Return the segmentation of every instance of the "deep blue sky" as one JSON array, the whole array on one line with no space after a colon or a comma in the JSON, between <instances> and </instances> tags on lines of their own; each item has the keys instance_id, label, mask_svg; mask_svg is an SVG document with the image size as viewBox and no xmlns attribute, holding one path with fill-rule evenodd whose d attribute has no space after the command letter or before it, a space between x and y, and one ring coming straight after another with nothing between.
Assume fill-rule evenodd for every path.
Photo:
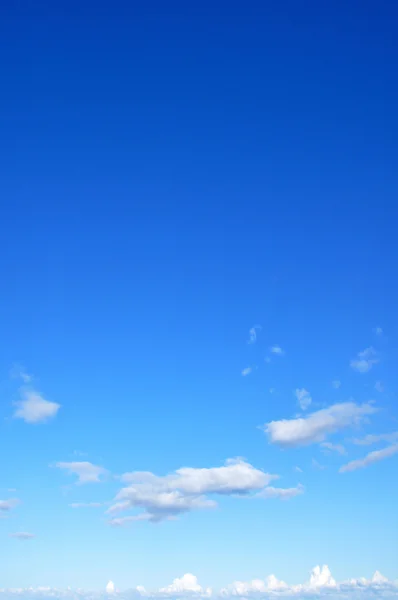
<instances>
[{"instance_id":1,"label":"deep blue sky","mask_svg":"<svg viewBox=\"0 0 398 600\"><path fill-rule=\"evenodd\" d=\"M374 447L350 447L349 458L329 456L325 471L313 469L311 460L326 461L318 446L286 451L270 445L258 426L270 421L293 418L298 409L293 390L306 387L312 394L314 411L337 402L378 400L380 412L361 434L392 432L397 426L398 184L397 6L392 1L332 2L146 2L3 2L0 11L0 164L2 297L0 319L2 489L15 488L23 502L11 521L1 521L8 585L77 585L103 587L103 577L114 577L122 586L164 584L190 570L211 586L275 573L287 581L299 582L316 562L328 562L338 578L367 575L377 568L396 578L397 483L390 484L397 456L357 473L337 474L341 462L362 457ZM125 529L109 529L101 512L80 513L67 507L84 491L87 501L111 501L121 484L61 492L69 477L48 466L58 461L88 460L115 473L146 470L163 476L182 466L213 468L238 455L256 467L283 476L279 485L290 488L299 482L294 467L302 463L305 494L286 503L267 501L253 509L239 499L224 498L225 511L190 513L171 523L136 523ZM15 362L34 375L32 387L62 407L53 422L33 426L11 418L19 384L8 375ZM371 345L380 360L370 373L354 373L349 361ZM33 530L37 538L26 543L6 537L19 528ZM265 364L271 345L280 345L286 353ZM250 327L261 324L256 345L247 345ZM374 394L375 381L382 381L384 391ZM241 370L254 366L251 376L241 377ZM227 557L214 570L215 555ZM83 563L91 552L96 565ZM342 559L342 543L350 554ZM337 391L330 382L342 380Z\"/></svg>"}]
</instances>

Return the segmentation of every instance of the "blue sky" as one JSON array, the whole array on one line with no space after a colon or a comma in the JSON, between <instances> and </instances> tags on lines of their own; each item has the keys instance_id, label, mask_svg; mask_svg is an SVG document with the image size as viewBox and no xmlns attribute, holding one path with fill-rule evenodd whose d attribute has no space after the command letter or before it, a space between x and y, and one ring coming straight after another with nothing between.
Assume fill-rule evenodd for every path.
<instances>
[{"instance_id":1,"label":"blue sky","mask_svg":"<svg viewBox=\"0 0 398 600\"><path fill-rule=\"evenodd\" d=\"M364 589L388 593L390 583L368 583L377 569L390 581L397 579L398 421L397 392L397 175L396 7L389 3L347 1L328 6L313 2L226 4L153 3L143 8L130 3L55 3L4 5L0 26L1 62L1 251L0 446L1 450L0 535L1 588L40 586L103 589L110 578L118 588L161 588L192 572L204 590L183 579L182 589L193 594L273 575L289 584L308 583L312 567L326 564L337 582L365 577ZM336 592L326 570L314 575L315 584Z\"/></svg>"}]
</instances>

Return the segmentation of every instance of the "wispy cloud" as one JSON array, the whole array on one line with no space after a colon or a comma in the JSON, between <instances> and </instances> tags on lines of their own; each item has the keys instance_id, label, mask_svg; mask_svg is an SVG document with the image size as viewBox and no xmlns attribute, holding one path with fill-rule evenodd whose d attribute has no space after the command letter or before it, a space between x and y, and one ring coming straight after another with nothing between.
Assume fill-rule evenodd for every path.
<instances>
[{"instance_id":1,"label":"wispy cloud","mask_svg":"<svg viewBox=\"0 0 398 600\"><path fill-rule=\"evenodd\" d=\"M350 361L351 368L360 373L365 373L369 371L374 365L380 362L378 355L375 349L371 346L360 352L358 354L356 358Z\"/></svg>"},{"instance_id":2,"label":"wispy cloud","mask_svg":"<svg viewBox=\"0 0 398 600\"><path fill-rule=\"evenodd\" d=\"M326 468L325 466L319 463L316 459L312 459L312 463L311 463L313 468L317 470L325 470Z\"/></svg>"},{"instance_id":3,"label":"wispy cloud","mask_svg":"<svg viewBox=\"0 0 398 600\"><path fill-rule=\"evenodd\" d=\"M277 488L271 486L267 487L256 495L256 497L267 498L277 498L283 500L287 500L304 493L304 487L300 483L298 486L291 488Z\"/></svg>"},{"instance_id":4,"label":"wispy cloud","mask_svg":"<svg viewBox=\"0 0 398 600\"><path fill-rule=\"evenodd\" d=\"M295 391L295 395L297 399L299 405L302 410L304 411L308 409L312 402L312 398L310 394L305 388L300 388L302 389L297 388Z\"/></svg>"},{"instance_id":5,"label":"wispy cloud","mask_svg":"<svg viewBox=\"0 0 398 600\"><path fill-rule=\"evenodd\" d=\"M324 450L332 452L335 452L341 455L343 455L347 454L346 450L344 446L340 444L335 444L328 442L322 442L320 445Z\"/></svg>"},{"instance_id":6,"label":"wispy cloud","mask_svg":"<svg viewBox=\"0 0 398 600\"><path fill-rule=\"evenodd\" d=\"M341 381L337 379L336 379L332 381L332 387L335 389L339 389L341 386Z\"/></svg>"},{"instance_id":7,"label":"wispy cloud","mask_svg":"<svg viewBox=\"0 0 398 600\"><path fill-rule=\"evenodd\" d=\"M367 467L375 463L390 457L398 453L398 444L395 444L381 450L377 450L369 453L362 459L355 460L348 463L340 468L339 472L343 473L348 472Z\"/></svg>"},{"instance_id":8,"label":"wispy cloud","mask_svg":"<svg viewBox=\"0 0 398 600\"><path fill-rule=\"evenodd\" d=\"M384 391L384 387L381 381L376 381L374 388L377 392L382 393Z\"/></svg>"},{"instance_id":9,"label":"wispy cloud","mask_svg":"<svg viewBox=\"0 0 398 600\"><path fill-rule=\"evenodd\" d=\"M353 402L347 402L333 405L327 408L312 413L305 417L275 421L265 424L263 428L271 443L286 447L293 447L309 445L314 443L323 442L327 436L340 430L360 423L370 415L378 410L370 403L359 405Z\"/></svg>"},{"instance_id":10,"label":"wispy cloud","mask_svg":"<svg viewBox=\"0 0 398 600\"><path fill-rule=\"evenodd\" d=\"M22 388L20 391L21 399L15 403L17 407L14 413L14 417L21 419L30 424L42 423L46 422L56 416L60 408L60 404L46 400L40 393L32 389L28 389Z\"/></svg>"},{"instance_id":11,"label":"wispy cloud","mask_svg":"<svg viewBox=\"0 0 398 600\"><path fill-rule=\"evenodd\" d=\"M139 515L122 522L111 522L112 525L121 525L134 520L147 520L155 522L174 517L195 510L214 508L217 503L207 497L209 494L224 495L249 495L265 488L278 476L263 472L241 459L235 459L226 461L225 466L209 468L196 468L184 467L169 475L163 476L157 476L150 472L134 472L124 474L121 478L123 482L128 483L128 487L122 488L115 498L114 504L108 509L107 513L112 515L133 508L140 508L145 511Z\"/></svg>"},{"instance_id":12,"label":"wispy cloud","mask_svg":"<svg viewBox=\"0 0 398 600\"><path fill-rule=\"evenodd\" d=\"M395 443L393 442L398 441L398 431L382 434L369 434L362 438L356 438L351 441L357 445L371 445L380 442Z\"/></svg>"},{"instance_id":13,"label":"wispy cloud","mask_svg":"<svg viewBox=\"0 0 398 600\"><path fill-rule=\"evenodd\" d=\"M104 476L108 474L107 470L100 466L95 465L87 461L80 462L76 461L74 462L59 462L54 465L55 467L60 469L65 470L70 474L76 475L78 479L77 482L79 484L92 483L97 483L101 481Z\"/></svg>"},{"instance_id":14,"label":"wispy cloud","mask_svg":"<svg viewBox=\"0 0 398 600\"><path fill-rule=\"evenodd\" d=\"M303 473L303 471L300 467L296 466L295 468L294 466L294 470L299 473Z\"/></svg>"},{"instance_id":15,"label":"wispy cloud","mask_svg":"<svg viewBox=\"0 0 398 600\"><path fill-rule=\"evenodd\" d=\"M254 344L257 340L257 332L261 331L261 326L259 325L254 325L249 331L249 337L248 344Z\"/></svg>"},{"instance_id":16,"label":"wispy cloud","mask_svg":"<svg viewBox=\"0 0 398 600\"><path fill-rule=\"evenodd\" d=\"M10 374L11 377L15 379L20 379L26 384L31 382L33 378L33 376L29 374L23 366L18 364L14 364L11 369Z\"/></svg>"},{"instance_id":17,"label":"wispy cloud","mask_svg":"<svg viewBox=\"0 0 398 600\"><path fill-rule=\"evenodd\" d=\"M23 541L28 540L30 540L36 537L34 534L26 532L18 532L14 533L10 533L9 536L10 537Z\"/></svg>"},{"instance_id":18,"label":"wispy cloud","mask_svg":"<svg viewBox=\"0 0 398 600\"><path fill-rule=\"evenodd\" d=\"M381 336L383 333L383 329L380 327L375 327L377 328L373 328L375 329L373 330L376 335Z\"/></svg>"}]
</instances>

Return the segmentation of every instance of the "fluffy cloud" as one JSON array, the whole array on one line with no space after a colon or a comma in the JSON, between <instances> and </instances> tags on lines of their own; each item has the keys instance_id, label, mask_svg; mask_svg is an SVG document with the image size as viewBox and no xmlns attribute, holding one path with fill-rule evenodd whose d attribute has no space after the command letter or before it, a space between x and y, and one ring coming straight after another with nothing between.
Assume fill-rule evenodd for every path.
<instances>
[{"instance_id":1,"label":"fluffy cloud","mask_svg":"<svg viewBox=\"0 0 398 600\"><path fill-rule=\"evenodd\" d=\"M0 514L3 513L8 512L19 504L20 504L20 500L17 498L10 498L12 499L4 500L0 500Z\"/></svg>"},{"instance_id":2,"label":"fluffy cloud","mask_svg":"<svg viewBox=\"0 0 398 600\"><path fill-rule=\"evenodd\" d=\"M347 453L345 448L343 445L339 444L335 444L328 442L323 442L319 445L325 450L331 452L335 452L341 455L345 455Z\"/></svg>"},{"instance_id":3,"label":"fluffy cloud","mask_svg":"<svg viewBox=\"0 0 398 600\"><path fill-rule=\"evenodd\" d=\"M332 434L344 428L359 424L369 415L373 414L377 410L369 403L359 405L353 402L346 402L333 405L327 408L312 413L305 417L268 422L264 427L264 431L268 436L270 443L277 444L286 447L292 447L303 446L324 441L328 434Z\"/></svg>"},{"instance_id":4,"label":"fluffy cloud","mask_svg":"<svg viewBox=\"0 0 398 600\"><path fill-rule=\"evenodd\" d=\"M256 342L257 338L257 331L259 331L261 330L261 326L259 325L254 325L249 331L249 337L248 344L252 344Z\"/></svg>"},{"instance_id":5,"label":"fluffy cloud","mask_svg":"<svg viewBox=\"0 0 398 600\"><path fill-rule=\"evenodd\" d=\"M384 449L371 452L362 459L355 460L348 463L342 466L338 471L342 473L356 470L362 468L364 468L376 462L383 460L392 456L398 453L398 444L394 444Z\"/></svg>"},{"instance_id":6,"label":"fluffy cloud","mask_svg":"<svg viewBox=\"0 0 398 600\"><path fill-rule=\"evenodd\" d=\"M160 594L173 595L173 596L180 595L193 594L203 596L211 596L212 590L208 587L205 591L199 584L196 576L188 573L182 576L184 577L174 579L170 585L159 590Z\"/></svg>"},{"instance_id":7,"label":"fluffy cloud","mask_svg":"<svg viewBox=\"0 0 398 600\"><path fill-rule=\"evenodd\" d=\"M34 423L42 423L54 418L60 408L60 404L46 400L41 394L34 390L28 389L21 389L21 399L15 403L17 407L14 413L15 418L23 419L27 423L33 424Z\"/></svg>"},{"instance_id":8,"label":"fluffy cloud","mask_svg":"<svg viewBox=\"0 0 398 600\"><path fill-rule=\"evenodd\" d=\"M390 443L394 443L394 442L398 441L398 431L393 432L385 434L380 434L376 435L371 433L363 438L356 438L352 440L354 444L359 445L371 445L383 441Z\"/></svg>"},{"instance_id":9,"label":"fluffy cloud","mask_svg":"<svg viewBox=\"0 0 398 600\"><path fill-rule=\"evenodd\" d=\"M55 464L55 467L60 469L67 470L71 474L75 474L78 478L77 484L93 483L101 482L101 477L107 474L109 472L102 467L93 464L89 462L85 461L80 462L76 461L77 462L59 462Z\"/></svg>"},{"instance_id":10,"label":"fluffy cloud","mask_svg":"<svg viewBox=\"0 0 398 600\"><path fill-rule=\"evenodd\" d=\"M110 515L132 508L143 508L145 517L135 516L126 521L116 520L111 521L111 525L119 525L139 519L149 520L154 522L170 518L192 510L212 508L216 506L215 502L207 498L207 494L228 495L247 495L266 488L278 476L263 472L241 459L228 460L224 466L212 468L181 468L169 475L163 476L157 476L150 472L133 472L122 475L121 480L129 485L121 489L115 498L115 502L107 511Z\"/></svg>"},{"instance_id":11,"label":"fluffy cloud","mask_svg":"<svg viewBox=\"0 0 398 600\"><path fill-rule=\"evenodd\" d=\"M373 366L379 362L379 359L376 350L371 346L360 352L358 354L356 358L350 361L351 368L361 373L368 372Z\"/></svg>"},{"instance_id":12,"label":"fluffy cloud","mask_svg":"<svg viewBox=\"0 0 398 600\"><path fill-rule=\"evenodd\" d=\"M26 532L15 532L17 533L13 533L9 534L10 537L23 541L29 540L34 538L35 536L34 534Z\"/></svg>"},{"instance_id":13,"label":"fluffy cloud","mask_svg":"<svg viewBox=\"0 0 398 600\"><path fill-rule=\"evenodd\" d=\"M307 410L312 402L312 398L310 394L306 389L302 388L301 389L297 388L295 391L295 394L299 405L302 410Z\"/></svg>"},{"instance_id":14,"label":"fluffy cloud","mask_svg":"<svg viewBox=\"0 0 398 600\"><path fill-rule=\"evenodd\" d=\"M369 580L363 578L359 580L353 579L347 582L337 583L333 577L328 566L316 566L311 572L309 581L303 584L289 585L283 581L279 580L273 575L269 576L266 580L257 579L247 582L237 581L221 590L220 595L224 597L252 598L265 599L279 597L293 597L299 599L328 596L334 600L341 598L345 600L364 600L371 597L384 598L395 598L398 591L398 586L394 583L389 581L378 572Z\"/></svg>"}]
</instances>

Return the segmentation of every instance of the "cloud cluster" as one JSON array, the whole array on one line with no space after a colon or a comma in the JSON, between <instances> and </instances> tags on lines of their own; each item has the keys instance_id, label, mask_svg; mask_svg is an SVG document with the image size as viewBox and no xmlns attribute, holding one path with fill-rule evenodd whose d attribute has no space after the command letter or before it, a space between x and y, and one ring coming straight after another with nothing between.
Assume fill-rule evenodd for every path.
<instances>
[{"instance_id":1,"label":"cloud cluster","mask_svg":"<svg viewBox=\"0 0 398 600\"><path fill-rule=\"evenodd\" d=\"M350 361L350 367L360 373L364 373L369 371L373 366L379 362L378 354L375 349L371 346L360 352L358 354L356 358Z\"/></svg>"},{"instance_id":2,"label":"cloud cluster","mask_svg":"<svg viewBox=\"0 0 398 600\"><path fill-rule=\"evenodd\" d=\"M134 589L119 592L111 581L103 592L94 592L68 589L63 590L46 587L22 589L0 589L0 598L7 600L11 598L18 598L22 600L40 599L89 600L106 600L111 596L120 600L138 600L142 598L172 598L207 599L211 597L222 599L229 598L251 598L268 600L280 597L294 598L298 600L318 597L327 597L334 600L365 600L371 598L378 598L384 600L397 598L398 590L398 583L390 581L377 570L371 579L360 578L338 583L333 577L328 566L316 567L311 571L309 580L303 584L291 585L271 575L264 579L256 579L247 582L237 581L217 591L201 586L196 576L188 573L179 578L174 579L170 585L163 587L156 591L148 591L142 586L138 586Z\"/></svg>"},{"instance_id":3,"label":"cloud cluster","mask_svg":"<svg viewBox=\"0 0 398 600\"><path fill-rule=\"evenodd\" d=\"M195 468L185 467L165 476L158 476L150 472L137 472L127 473L121 476L121 480L129 485L120 490L116 497L113 505L108 509L107 513L113 515L126 510L140 507L144 512L137 515L111 519L110 524L116 526L120 526L136 520L147 520L155 522L176 517L181 514L193 510L214 508L218 504L207 495L218 495L255 496L287 498L302 493L302 489L294 488L285 490L277 488L268 488L269 484L279 477L257 469L242 459L227 460L224 466L211 468Z\"/></svg>"},{"instance_id":4,"label":"cloud cluster","mask_svg":"<svg viewBox=\"0 0 398 600\"><path fill-rule=\"evenodd\" d=\"M286 447L293 447L309 445L314 443L323 442L327 436L345 428L360 424L368 416L374 413L376 409L372 404L368 403L359 405L353 402L347 402L333 405L327 408L312 413L305 417L268 422L263 428L271 443Z\"/></svg>"}]
</instances>

